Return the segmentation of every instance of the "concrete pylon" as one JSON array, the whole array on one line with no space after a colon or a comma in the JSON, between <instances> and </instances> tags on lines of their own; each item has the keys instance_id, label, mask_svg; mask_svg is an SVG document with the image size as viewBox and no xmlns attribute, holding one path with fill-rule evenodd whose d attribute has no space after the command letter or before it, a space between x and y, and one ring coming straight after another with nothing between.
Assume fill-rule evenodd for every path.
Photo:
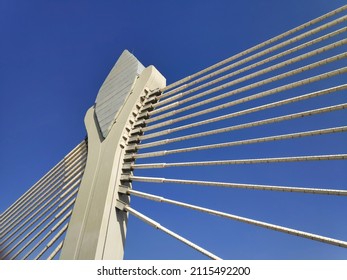
<instances>
[{"instance_id":1,"label":"concrete pylon","mask_svg":"<svg viewBox=\"0 0 347 280\"><path fill-rule=\"evenodd\" d=\"M120 184L124 154L124 150L128 136L128 128L141 106L141 100L152 90L165 87L166 79L152 66L145 68L129 51L124 51L102 86L98 94L95 105L86 112L85 123L88 135L88 156L85 170L62 249L60 259L123 259L128 215L124 212L116 210L115 204L118 199L129 202L128 196L118 193L118 188Z\"/></svg>"}]
</instances>

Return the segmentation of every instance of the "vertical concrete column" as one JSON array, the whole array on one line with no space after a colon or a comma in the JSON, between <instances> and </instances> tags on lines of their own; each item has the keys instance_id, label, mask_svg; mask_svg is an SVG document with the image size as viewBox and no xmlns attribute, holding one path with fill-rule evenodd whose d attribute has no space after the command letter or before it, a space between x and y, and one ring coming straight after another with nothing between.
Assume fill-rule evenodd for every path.
<instances>
[{"instance_id":1,"label":"vertical concrete column","mask_svg":"<svg viewBox=\"0 0 347 280\"><path fill-rule=\"evenodd\" d=\"M132 113L138 110L136 106L144 93L146 88L151 89L161 88L165 86L165 79L152 65L143 70L133 85L122 106L117 111L105 137L100 127L94 106L87 111L85 118L85 123L88 135L88 155L86 167L63 246L60 259L122 259L125 245L127 222L127 213L120 211L116 211L115 206L117 199L125 201L129 198L118 193L120 183L127 132L126 128L129 124Z\"/></svg>"}]
</instances>

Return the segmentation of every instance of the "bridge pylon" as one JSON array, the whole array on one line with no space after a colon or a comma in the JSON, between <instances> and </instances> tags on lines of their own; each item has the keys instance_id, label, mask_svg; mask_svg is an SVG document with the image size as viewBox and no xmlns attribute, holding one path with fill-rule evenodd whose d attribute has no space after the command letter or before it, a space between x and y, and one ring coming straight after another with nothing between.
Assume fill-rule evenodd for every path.
<instances>
[{"instance_id":1,"label":"bridge pylon","mask_svg":"<svg viewBox=\"0 0 347 280\"><path fill-rule=\"evenodd\" d=\"M88 136L88 154L86 166L62 249L60 259L123 259L128 216L127 212L116 210L117 199L129 203L128 195L118 193L118 189L121 184L121 176L127 138L129 137L129 128L134 121L141 108L141 102L155 90L165 86L166 80L155 67L151 66L144 68L138 60L128 51L124 51L102 86L98 94L95 105L88 110L85 117L85 124ZM122 105L121 100L125 100Z\"/></svg>"}]
</instances>

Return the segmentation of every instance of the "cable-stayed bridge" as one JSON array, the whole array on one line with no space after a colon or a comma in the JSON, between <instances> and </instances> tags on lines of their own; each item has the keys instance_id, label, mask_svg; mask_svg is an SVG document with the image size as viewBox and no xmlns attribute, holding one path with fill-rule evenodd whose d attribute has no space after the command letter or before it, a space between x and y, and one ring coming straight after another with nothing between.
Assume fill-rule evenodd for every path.
<instances>
[{"instance_id":1,"label":"cable-stayed bridge","mask_svg":"<svg viewBox=\"0 0 347 280\"><path fill-rule=\"evenodd\" d=\"M346 203L346 119L346 79L346 5L301 25L176 82L166 85L165 73L161 73L153 66L146 67L128 51L123 52L98 92L95 103L87 112L85 118L87 137L0 216L0 245L1 259L123 259L126 241L128 217L131 215L189 246L212 259L231 258L226 255L220 256L211 245L195 241L195 237L188 237L167 225L170 219L161 221L149 215L147 207L153 207L152 212L167 211L167 204L177 211L177 223L181 223L183 209L220 217L225 225L232 223L235 227L247 224L252 228L262 228L275 233L297 236L308 242L324 243L330 246L347 248L347 239L329 235L329 228L322 233L284 225L295 224L295 213L313 212L307 223L314 229L321 213L313 211L308 201L323 212L329 211L324 203L326 197L343 210ZM266 209L264 202L288 208L284 216L279 215L278 222L261 219L257 209ZM341 185L314 186L307 184L312 176L326 183L331 175L340 176ZM241 211L233 211L220 207L223 201L242 205L251 215L240 215ZM230 242L230 240L220 240L221 231L208 224L212 242ZM144 200L146 206L143 210L136 207L138 200ZM161 195L164 188L171 188L172 196ZM301 178L301 184L291 184L291 177ZM345 220L338 220L342 227L346 226ZM277 166L285 166L287 173ZM145 242L139 234L138 241ZM267 246L271 246L271 240L267 240ZM278 183L271 183L274 177Z\"/></svg>"}]
</instances>

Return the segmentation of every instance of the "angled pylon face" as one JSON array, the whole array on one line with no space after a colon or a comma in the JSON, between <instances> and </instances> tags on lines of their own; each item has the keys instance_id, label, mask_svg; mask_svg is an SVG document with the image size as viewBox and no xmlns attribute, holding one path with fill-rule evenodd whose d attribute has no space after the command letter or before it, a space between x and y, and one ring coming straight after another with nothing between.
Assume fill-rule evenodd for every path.
<instances>
[{"instance_id":1,"label":"angled pylon face","mask_svg":"<svg viewBox=\"0 0 347 280\"><path fill-rule=\"evenodd\" d=\"M106 138L118 114L120 109L128 96L132 91L136 80L144 69L145 68L128 50L124 50L102 85L96 98L95 111L96 117L103 137Z\"/></svg>"}]
</instances>

